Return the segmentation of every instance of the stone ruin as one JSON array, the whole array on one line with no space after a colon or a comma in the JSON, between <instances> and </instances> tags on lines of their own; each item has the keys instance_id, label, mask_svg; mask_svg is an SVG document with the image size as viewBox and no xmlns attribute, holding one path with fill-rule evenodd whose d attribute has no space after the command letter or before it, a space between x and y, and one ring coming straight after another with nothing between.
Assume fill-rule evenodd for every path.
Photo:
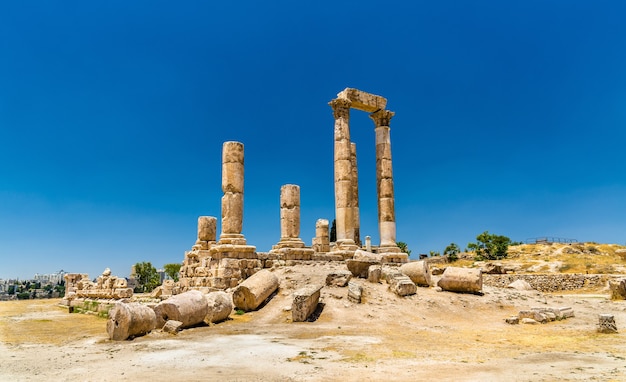
<instances>
[{"instance_id":1,"label":"stone ruin","mask_svg":"<svg viewBox=\"0 0 626 382\"><path fill-rule=\"evenodd\" d=\"M92 282L89 278L88 274L81 274L73 273L64 275L66 288L64 300L67 301L77 298L104 299L118 299L129 298L133 296L133 290L127 286L127 280L116 276L112 276L109 268L106 268L101 275L97 277L96 282Z\"/></svg>"},{"instance_id":2,"label":"stone ruin","mask_svg":"<svg viewBox=\"0 0 626 382\"><path fill-rule=\"evenodd\" d=\"M287 265L302 261L342 261L353 258L356 251L360 248L379 254L383 263L407 263L408 255L400 250L396 244L396 231L390 133L389 123L394 113L385 109L387 100L382 97L347 87L329 103L333 110L334 120L334 172L337 243L330 243L328 219L317 219L312 246L308 247L300 237L300 186L291 184L282 185L280 192L280 239L268 253L256 252L255 246L248 245L242 232L243 222L244 175L244 145L239 142L224 142L222 156L222 183L221 234L217 241L217 218L209 216L199 216L198 221L198 237L191 250L185 253L179 282L171 288L174 294L194 289L207 291L233 288L259 270L277 265ZM361 247L356 144L350 141L350 108L368 112L375 125L376 164L380 245L374 248L368 240L367 248Z\"/></svg>"}]
</instances>

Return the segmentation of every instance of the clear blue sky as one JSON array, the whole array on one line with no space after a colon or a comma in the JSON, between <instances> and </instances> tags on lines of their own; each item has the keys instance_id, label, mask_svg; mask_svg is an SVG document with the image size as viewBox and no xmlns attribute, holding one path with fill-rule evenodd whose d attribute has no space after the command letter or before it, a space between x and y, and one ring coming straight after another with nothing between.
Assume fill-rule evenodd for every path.
<instances>
[{"instance_id":1,"label":"clear blue sky","mask_svg":"<svg viewBox=\"0 0 626 382\"><path fill-rule=\"evenodd\" d=\"M392 111L391 132L396 197L397 239L408 243L414 254L440 251L452 241L463 247L485 229L518 240L547 235L618 244L626 244L626 26L624 1L542 1L447 1L331 2L77 1L5 1L0 4L0 278L24 277L61 270L98 275L107 266L118 276L126 276L135 262L149 261L156 266L181 261L196 239L197 215L220 216L222 142L233 139L246 144L244 234L259 251L268 251L279 239L279 189L285 183L301 185L302 237L309 245L317 218L334 218L333 153L333 117L328 102L347 86L385 96ZM373 123L364 112L352 111L351 130L358 152L362 233L378 241Z\"/></svg>"}]
</instances>

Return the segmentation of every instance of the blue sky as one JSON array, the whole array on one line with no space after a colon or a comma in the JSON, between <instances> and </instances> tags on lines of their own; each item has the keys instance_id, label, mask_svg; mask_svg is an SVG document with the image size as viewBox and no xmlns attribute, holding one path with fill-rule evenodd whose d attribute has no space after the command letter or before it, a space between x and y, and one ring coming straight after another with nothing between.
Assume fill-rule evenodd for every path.
<instances>
[{"instance_id":1,"label":"blue sky","mask_svg":"<svg viewBox=\"0 0 626 382\"><path fill-rule=\"evenodd\" d=\"M24 277L61 270L97 275L107 266L118 276L126 276L135 262L150 261L156 266L180 261L195 241L197 215L220 216L222 142L235 139L245 144L245 184L244 233L249 243L266 252L279 240L279 191L284 183L301 185L302 237L309 245L317 218L334 218L333 153L333 117L328 102L347 86L385 96L392 111L391 132L396 198L397 239L407 242L414 255L441 250L452 241L463 247L485 230L519 240L546 235L609 243L626 244L626 179L624 175L626 128L626 3L619 1L473 1L305 2L97 1L89 2L9 1L0 3L0 278ZM352 111L351 135L357 146L360 181L361 233L378 241L373 123L364 112Z\"/></svg>"}]
</instances>

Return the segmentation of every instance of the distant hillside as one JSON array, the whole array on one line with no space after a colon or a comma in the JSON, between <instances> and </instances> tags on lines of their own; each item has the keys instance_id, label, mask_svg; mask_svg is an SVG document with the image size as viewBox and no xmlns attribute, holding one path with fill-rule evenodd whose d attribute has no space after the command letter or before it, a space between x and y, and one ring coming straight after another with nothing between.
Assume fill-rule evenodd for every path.
<instances>
[{"instance_id":1,"label":"distant hillside","mask_svg":"<svg viewBox=\"0 0 626 382\"><path fill-rule=\"evenodd\" d=\"M626 274L626 246L614 244L601 244L589 242L566 244L557 243L535 244L526 244L509 247L507 259L495 261L504 265L518 273L578 273L601 274ZM474 262L465 256L461 256L466 259L459 262L464 265L482 266L485 262Z\"/></svg>"}]
</instances>

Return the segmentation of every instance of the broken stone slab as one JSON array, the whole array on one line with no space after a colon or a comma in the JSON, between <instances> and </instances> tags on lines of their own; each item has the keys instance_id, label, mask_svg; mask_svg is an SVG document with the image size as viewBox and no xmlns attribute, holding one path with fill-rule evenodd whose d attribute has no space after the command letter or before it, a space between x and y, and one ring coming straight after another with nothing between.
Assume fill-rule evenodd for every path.
<instances>
[{"instance_id":1,"label":"broken stone slab","mask_svg":"<svg viewBox=\"0 0 626 382\"><path fill-rule=\"evenodd\" d=\"M106 327L107 332L111 340L119 341L147 334L156 328L156 316L154 310L147 306L139 303L126 303L118 302L109 312L109 316Z\"/></svg>"},{"instance_id":2,"label":"broken stone slab","mask_svg":"<svg viewBox=\"0 0 626 382\"><path fill-rule=\"evenodd\" d=\"M181 321L173 320L168 320L165 324L162 329L164 332L172 334L176 334L181 330L182 330L183 323Z\"/></svg>"},{"instance_id":3,"label":"broken stone slab","mask_svg":"<svg viewBox=\"0 0 626 382\"><path fill-rule=\"evenodd\" d=\"M362 296L363 290L362 286L352 281L348 283L348 300L355 303L361 303L362 301Z\"/></svg>"},{"instance_id":4,"label":"broken stone slab","mask_svg":"<svg viewBox=\"0 0 626 382\"><path fill-rule=\"evenodd\" d=\"M487 263L482 267L481 268L483 273L486 274L505 274L506 272L502 264L498 263Z\"/></svg>"},{"instance_id":5,"label":"broken stone slab","mask_svg":"<svg viewBox=\"0 0 626 382\"><path fill-rule=\"evenodd\" d=\"M520 318L517 316L511 316L505 319L505 321L506 323L510 324L515 325L520 323Z\"/></svg>"},{"instance_id":6,"label":"broken stone slab","mask_svg":"<svg viewBox=\"0 0 626 382\"><path fill-rule=\"evenodd\" d=\"M328 274L325 282L327 286L331 286L344 287L348 285L348 283L352 277L352 272L344 270L340 270L338 271L334 271Z\"/></svg>"},{"instance_id":7,"label":"broken stone slab","mask_svg":"<svg viewBox=\"0 0 626 382\"><path fill-rule=\"evenodd\" d=\"M508 288L518 290L533 290L532 286L526 281L524 280L519 279L507 285L506 288Z\"/></svg>"},{"instance_id":8,"label":"broken stone slab","mask_svg":"<svg viewBox=\"0 0 626 382\"><path fill-rule=\"evenodd\" d=\"M382 267L379 265L371 265L368 269L368 273L367 280L372 283L379 283L381 278L382 272Z\"/></svg>"},{"instance_id":9,"label":"broken stone slab","mask_svg":"<svg viewBox=\"0 0 626 382\"><path fill-rule=\"evenodd\" d=\"M293 295L293 300L291 309L293 322L305 322L309 317L317 308L320 297L320 290L322 289L322 285L309 285L295 291Z\"/></svg>"},{"instance_id":10,"label":"broken stone slab","mask_svg":"<svg viewBox=\"0 0 626 382\"><path fill-rule=\"evenodd\" d=\"M611 294L611 300L626 300L626 278L615 280L609 280L609 287Z\"/></svg>"},{"instance_id":11,"label":"broken stone slab","mask_svg":"<svg viewBox=\"0 0 626 382\"><path fill-rule=\"evenodd\" d=\"M381 263L376 260L358 259L360 260L354 259L347 259L346 262L347 267L354 277L364 278L368 278L368 271L370 266L374 265L378 265Z\"/></svg>"},{"instance_id":12,"label":"broken stone slab","mask_svg":"<svg viewBox=\"0 0 626 382\"><path fill-rule=\"evenodd\" d=\"M523 318L519 321L523 324L530 324L532 325L539 324L539 322L531 318Z\"/></svg>"},{"instance_id":13,"label":"broken stone slab","mask_svg":"<svg viewBox=\"0 0 626 382\"><path fill-rule=\"evenodd\" d=\"M244 311L251 311L256 309L279 288L279 281L277 275L266 269L262 269L237 286L233 293L233 302L235 307Z\"/></svg>"},{"instance_id":14,"label":"broken stone slab","mask_svg":"<svg viewBox=\"0 0 626 382\"><path fill-rule=\"evenodd\" d=\"M207 302L207 314L203 321L206 323L217 323L226 320L230 315L233 310L233 304L231 295L222 291L215 291L204 295Z\"/></svg>"},{"instance_id":15,"label":"broken stone slab","mask_svg":"<svg viewBox=\"0 0 626 382\"><path fill-rule=\"evenodd\" d=\"M419 261L411 262L403 264L400 268L400 271L405 275L409 277L416 285L428 287L431 283L431 277L428 262L421 260Z\"/></svg>"},{"instance_id":16,"label":"broken stone slab","mask_svg":"<svg viewBox=\"0 0 626 382\"><path fill-rule=\"evenodd\" d=\"M480 269L453 267L447 267L437 285L444 290L448 291L466 293L473 293L478 294L482 293L482 286L483 282L482 277L482 273Z\"/></svg>"},{"instance_id":17,"label":"broken stone slab","mask_svg":"<svg viewBox=\"0 0 626 382\"><path fill-rule=\"evenodd\" d=\"M389 286L389 289L399 296L403 297L406 296L416 294L417 290L417 287L413 281L406 275L401 274L397 275L390 280L391 282Z\"/></svg>"},{"instance_id":18,"label":"broken stone slab","mask_svg":"<svg viewBox=\"0 0 626 382\"><path fill-rule=\"evenodd\" d=\"M379 263L382 263L383 257L383 255L370 252L359 249L357 249L354 253L353 259L356 260L364 260L371 261Z\"/></svg>"},{"instance_id":19,"label":"broken stone slab","mask_svg":"<svg viewBox=\"0 0 626 382\"><path fill-rule=\"evenodd\" d=\"M529 318L540 323L544 323L548 322L548 319L546 315L541 312L534 310L523 310L519 312L518 316L520 319Z\"/></svg>"},{"instance_id":20,"label":"broken stone slab","mask_svg":"<svg viewBox=\"0 0 626 382\"><path fill-rule=\"evenodd\" d=\"M614 318L614 316L610 314L599 314L598 331L599 333L603 333L610 334L617 333L617 327Z\"/></svg>"},{"instance_id":21,"label":"broken stone slab","mask_svg":"<svg viewBox=\"0 0 626 382\"><path fill-rule=\"evenodd\" d=\"M184 328L196 325L203 322L208 312L208 305L203 293L197 290L191 290L171 297L159 303L153 308L156 315L157 323L157 327L162 328L168 320L182 321Z\"/></svg>"}]
</instances>

